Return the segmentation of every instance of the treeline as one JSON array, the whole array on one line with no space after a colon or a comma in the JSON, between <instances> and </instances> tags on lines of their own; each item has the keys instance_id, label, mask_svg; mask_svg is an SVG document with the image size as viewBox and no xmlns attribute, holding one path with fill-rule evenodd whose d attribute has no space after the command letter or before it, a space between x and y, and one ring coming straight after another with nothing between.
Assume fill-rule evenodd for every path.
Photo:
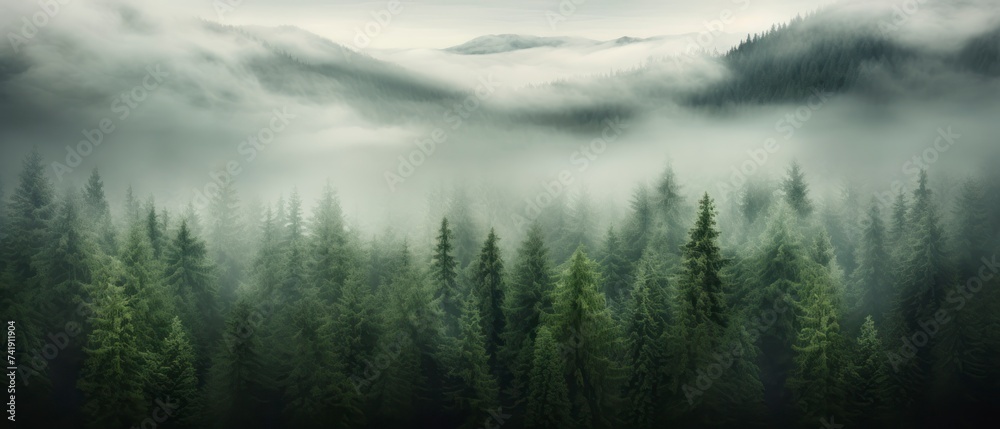
<instances>
[{"instance_id":1,"label":"treeline","mask_svg":"<svg viewBox=\"0 0 1000 429\"><path fill-rule=\"evenodd\" d=\"M638 186L627 214L600 238L593 236L587 204L577 201L562 222L536 221L511 253L494 230L480 236L469 225L478 215L462 201L437 223L433 246L415 250L405 234L379 234L367 240L347 225L335 191L328 185L307 219L298 193L245 215L231 182L215 195L204 217L191 207L176 215L127 194L121 214L113 217L97 170L82 188L56 197L37 152L27 157L15 188L1 212L3 314L18 324L18 420L33 427L308 428L460 427L465 428L840 427L954 427L978 425L1000 402L998 265L995 252L998 212L994 185L970 179L950 201L933 192L923 172L911 192L899 192L891 204L861 202L857 191L819 202L811 195L804 172L794 163L781 183L753 180L721 212L708 194L689 201L669 169L651 186Z\"/></svg>"},{"instance_id":2,"label":"treeline","mask_svg":"<svg viewBox=\"0 0 1000 429\"><path fill-rule=\"evenodd\" d=\"M878 91L878 85L865 85L872 77L884 73L888 76L905 77L907 69L922 69L931 66L953 69L958 72L971 72L986 78L997 76L1000 65L998 51L1000 28L996 28L968 40L954 52L944 54L905 45L893 39L907 24L908 17L892 13L862 17L838 10L837 6L829 6L805 17L796 17L787 23L773 25L770 30L750 35L719 58L732 73L732 77L688 97L688 103L697 106L719 107L732 105L803 101L817 92L845 93L853 90Z\"/></svg>"}]
</instances>

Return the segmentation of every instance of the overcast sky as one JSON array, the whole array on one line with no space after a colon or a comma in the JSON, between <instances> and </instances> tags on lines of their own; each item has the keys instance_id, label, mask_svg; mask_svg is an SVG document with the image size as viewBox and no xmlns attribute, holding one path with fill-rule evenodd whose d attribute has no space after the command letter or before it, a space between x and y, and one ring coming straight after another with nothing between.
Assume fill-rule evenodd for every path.
<instances>
[{"instance_id":1,"label":"overcast sky","mask_svg":"<svg viewBox=\"0 0 1000 429\"><path fill-rule=\"evenodd\" d=\"M830 0L712 0L698 1L660 0L562 0L564 13L560 13L560 0L422 0L400 2L400 10L380 35L371 42L373 48L430 47L447 47L484 34L511 33L547 36L562 35L609 39L625 36L642 37L703 31L707 21L717 20L726 9L732 10L734 16L724 31L735 33L756 32L827 4ZM195 16L234 25L295 25L338 42L347 43L372 19L372 12L387 9L389 1L370 2L303 0L176 0L168 4L142 5L144 10L150 7L161 8L165 14ZM21 16L39 9L35 2L6 0L0 6L0 23L6 33L11 25L19 25ZM552 13L565 19L550 25ZM67 2L66 10L80 6L74 2ZM564 5L575 5L573 12Z\"/></svg>"}]
</instances>

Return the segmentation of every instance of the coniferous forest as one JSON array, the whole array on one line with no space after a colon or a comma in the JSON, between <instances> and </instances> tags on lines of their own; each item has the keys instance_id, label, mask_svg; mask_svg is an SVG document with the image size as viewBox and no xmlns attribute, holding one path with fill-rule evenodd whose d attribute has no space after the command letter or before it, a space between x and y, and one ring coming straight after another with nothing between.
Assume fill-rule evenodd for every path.
<instances>
[{"instance_id":1,"label":"coniferous forest","mask_svg":"<svg viewBox=\"0 0 1000 429\"><path fill-rule=\"evenodd\" d=\"M637 186L625 214L604 231L596 230L585 194L574 198L563 217L536 219L512 251L503 251L503 238L479 220L468 198L451 198L447 216L433 222L433 243L420 247L399 230L363 237L346 222L336 191L328 183L319 201L304 202L294 190L284 198L247 210L233 181L215 196L206 212L164 209L128 190L123 207L110 207L99 170L81 186L57 193L36 152L24 159L17 184L4 201L3 275L4 313L16 322L20 361L19 418L39 422L37 427L306 428L460 427L563 428L633 427L911 427L977 424L1000 403L999 337L1000 271L994 248L1000 200L978 177L968 178L950 198L938 194L926 174L884 208L878 200L860 201L848 189L824 203L809 188L808 173L793 162L781 181L747 183L729 207L719 207L710 194L683 188L669 167L654 183Z\"/></svg>"},{"instance_id":2,"label":"coniferous forest","mask_svg":"<svg viewBox=\"0 0 1000 429\"><path fill-rule=\"evenodd\" d=\"M6 325L4 426L46 429L649 429L658 428L899 429L995 427L1000 395L1000 15L996 0L631 0L379 1L175 0L168 2L35 0L0 2L0 143L0 315Z\"/></svg>"}]
</instances>

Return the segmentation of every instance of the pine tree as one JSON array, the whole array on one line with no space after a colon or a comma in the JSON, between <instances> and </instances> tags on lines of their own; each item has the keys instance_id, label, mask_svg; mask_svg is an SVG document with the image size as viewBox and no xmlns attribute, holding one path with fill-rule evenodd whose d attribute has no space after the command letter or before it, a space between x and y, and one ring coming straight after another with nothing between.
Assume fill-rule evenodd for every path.
<instances>
[{"instance_id":1,"label":"pine tree","mask_svg":"<svg viewBox=\"0 0 1000 429\"><path fill-rule=\"evenodd\" d=\"M170 326L170 331L156 355L156 366L154 374L156 390L155 394L157 399L176 408L167 411L170 420L163 422L163 427L192 429L198 427L199 419L201 415L203 398L198 388L198 379L195 368L196 355L184 326L179 317L174 317Z\"/></svg>"},{"instance_id":2,"label":"pine tree","mask_svg":"<svg viewBox=\"0 0 1000 429\"><path fill-rule=\"evenodd\" d=\"M604 285L604 293L609 300L615 302L622 302L627 301L630 284L632 284L630 263L626 258L624 254L624 246L618 234L614 231L613 227L609 227L604 243L601 260L602 274L605 280Z\"/></svg>"},{"instance_id":3,"label":"pine tree","mask_svg":"<svg viewBox=\"0 0 1000 429\"><path fill-rule=\"evenodd\" d=\"M290 349L290 370L282 381L286 403L285 412L289 425L300 428L357 427L363 420L360 398L344 373L343 361L335 353L334 338L330 329L331 325L324 321L324 307L315 296L309 296L293 305L295 309L290 321L292 334L288 340Z\"/></svg>"},{"instance_id":4,"label":"pine tree","mask_svg":"<svg viewBox=\"0 0 1000 429\"><path fill-rule=\"evenodd\" d=\"M528 388L527 409L524 427L534 429L559 429L571 427L575 427L565 374L566 373L563 356L551 330L545 326L538 328L538 334L533 348L530 381Z\"/></svg>"},{"instance_id":5,"label":"pine tree","mask_svg":"<svg viewBox=\"0 0 1000 429\"><path fill-rule=\"evenodd\" d=\"M49 229L44 249L37 255L35 263L40 275L43 292L42 307L49 317L50 321L49 326L57 326L65 323L77 308L75 302L85 296L84 287L91 282L92 267L95 262L92 256L97 250L83 229L75 196L72 192L61 202Z\"/></svg>"},{"instance_id":6,"label":"pine tree","mask_svg":"<svg viewBox=\"0 0 1000 429\"><path fill-rule=\"evenodd\" d=\"M353 247L349 246L348 238L345 230L343 216L339 201L333 188L327 183L323 191L321 199L314 212L308 246L309 250L307 269L308 284L319 291L319 296L328 302L335 302L346 280L351 267L358 262L358 255L355 256Z\"/></svg>"},{"instance_id":7,"label":"pine tree","mask_svg":"<svg viewBox=\"0 0 1000 429\"><path fill-rule=\"evenodd\" d=\"M957 264L957 273L959 279L968 279L979 276L977 270L982 263L981 259L988 256L990 247L989 240L991 234L985 195L982 183L972 180L964 182L957 198L954 214L956 219L953 248L953 256Z\"/></svg>"},{"instance_id":8,"label":"pine tree","mask_svg":"<svg viewBox=\"0 0 1000 429\"><path fill-rule=\"evenodd\" d=\"M121 250L122 275L121 280L126 294L134 310L134 317L137 328L137 334L144 350L153 350L166 335L174 312L173 303L166 290L162 277L163 269L153 256L151 247L144 225L134 224L128 234Z\"/></svg>"},{"instance_id":9,"label":"pine tree","mask_svg":"<svg viewBox=\"0 0 1000 429\"><path fill-rule=\"evenodd\" d=\"M836 416L844 416L848 410L845 381L845 370L848 366L845 354L845 346L841 337L834 305L825 291L816 291L808 299L801 321L802 327L798 334L793 348L796 352L794 360L794 368L788 383L796 403L800 420L804 427Z\"/></svg>"},{"instance_id":10,"label":"pine tree","mask_svg":"<svg viewBox=\"0 0 1000 429\"><path fill-rule=\"evenodd\" d=\"M306 281L306 270L305 261L306 255L304 226L301 200L296 189L289 197L288 212L288 222L284 239L284 253L282 257L282 264L279 296L284 302L295 303L305 295Z\"/></svg>"},{"instance_id":11,"label":"pine tree","mask_svg":"<svg viewBox=\"0 0 1000 429\"><path fill-rule=\"evenodd\" d=\"M219 191L213 195L208 205L208 232L207 241L210 254L216 266L219 300L222 310L228 309L236 299L236 291L243 276L244 267L242 263L246 246L243 240L243 226L240 220L240 200L233 180L229 180L221 186Z\"/></svg>"},{"instance_id":12,"label":"pine tree","mask_svg":"<svg viewBox=\"0 0 1000 429\"><path fill-rule=\"evenodd\" d=\"M668 166L661 175L655 189L655 200L657 214L664 238L664 248L660 249L663 255L678 255L684 240L684 232L681 217L684 203L684 199L680 192L680 186L672 168Z\"/></svg>"},{"instance_id":13,"label":"pine tree","mask_svg":"<svg viewBox=\"0 0 1000 429\"><path fill-rule=\"evenodd\" d=\"M813 210L812 202L809 200L808 189L803 172L797 162L793 162L788 171L787 176L782 185L784 193L785 201L793 208L801 219L811 214Z\"/></svg>"},{"instance_id":14,"label":"pine tree","mask_svg":"<svg viewBox=\"0 0 1000 429\"><path fill-rule=\"evenodd\" d=\"M460 187L455 189L455 193L449 202L448 217L451 221L452 237L452 243L458 270L463 270L472 262L475 257L478 246L476 237L480 237L478 227L474 219L470 199L466 190ZM461 306L461 298L455 305Z\"/></svg>"},{"instance_id":15,"label":"pine tree","mask_svg":"<svg viewBox=\"0 0 1000 429\"><path fill-rule=\"evenodd\" d=\"M121 287L109 284L102 284L94 295L94 306L90 333L84 350L86 354L84 366L77 384L84 397L82 409L89 427L97 429L129 427L142 421L146 415L147 401L144 395L144 388L150 380L150 372L145 366L149 358L142 348L142 343L135 329L136 322L129 300Z\"/></svg>"},{"instance_id":16,"label":"pine tree","mask_svg":"<svg viewBox=\"0 0 1000 429\"><path fill-rule=\"evenodd\" d=\"M890 404L889 378L885 355L874 318L868 315L862 325L854 350L851 366L853 373L847 382L853 420L859 427L868 428L879 428L885 426L886 413Z\"/></svg>"},{"instance_id":17,"label":"pine tree","mask_svg":"<svg viewBox=\"0 0 1000 429\"><path fill-rule=\"evenodd\" d=\"M209 410L207 415L213 422L215 427L228 429L243 428L264 428L267 414L262 406L268 392L267 387L273 384L265 370L260 343L254 321L260 317L259 311L255 309L248 300L240 299L233 307L228 316L224 333L224 343L215 357L211 369L207 391L209 395Z\"/></svg>"},{"instance_id":18,"label":"pine tree","mask_svg":"<svg viewBox=\"0 0 1000 429\"><path fill-rule=\"evenodd\" d=\"M899 272L897 291L897 318L900 322L896 337L910 338L915 333L924 331L921 322L934 318L934 314L942 305L946 295L945 287L951 279L951 272L946 259L944 237L930 189L927 185L927 173L922 171L913 198L913 203L907 216L910 231ZM902 400L905 405L915 411L914 417L919 421L927 410L920 402L929 382L932 364L931 351L935 342L928 338L927 345L917 348L911 359L890 351L890 361L907 396Z\"/></svg>"},{"instance_id":19,"label":"pine tree","mask_svg":"<svg viewBox=\"0 0 1000 429\"><path fill-rule=\"evenodd\" d=\"M356 392L364 397L368 396L369 390L362 391L361 386L367 381L363 378L370 363L376 354L380 339L386 330L386 323L382 313L378 310L379 296L373 294L360 274L354 272L349 277L338 300L335 304L330 328L332 337L337 339L333 345L335 354L343 363L344 373L351 377L350 381L357 387Z\"/></svg>"},{"instance_id":20,"label":"pine tree","mask_svg":"<svg viewBox=\"0 0 1000 429\"><path fill-rule=\"evenodd\" d=\"M92 220L90 223L92 229L97 236L97 242L104 253L110 255L116 254L117 244L115 232L110 212L110 207L105 194L103 181L97 169L95 167L84 189L84 200L85 212L88 218Z\"/></svg>"},{"instance_id":21,"label":"pine tree","mask_svg":"<svg viewBox=\"0 0 1000 429\"><path fill-rule=\"evenodd\" d=\"M683 248L682 271L679 280L675 311L676 321L673 334L675 338L674 351L670 352L676 360L673 376L681 386L680 391L689 407L680 419L688 424L707 424L726 407L719 387L703 390L696 381L706 365L717 360L713 355L725 349L721 341L726 337L731 317L727 304L722 268L727 262L722 256L717 240L720 233L716 228L714 203L706 192L700 201L695 224L689 234L689 240Z\"/></svg>"},{"instance_id":22,"label":"pine tree","mask_svg":"<svg viewBox=\"0 0 1000 429\"><path fill-rule=\"evenodd\" d=\"M637 269L635 285L631 294L630 313L626 330L626 357L630 371L625 385L624 398L626 406L624 421L631 428L652 428L662 412L661 408L668 397L668 386L664 376L664 368L668 366L666 343L672 340L668 335L668 281L662 266L651 253L647 253L640 261Z\"/></svg>"},{"instance_id":23,"label":"pine tree","mask_svg":"<svg viewBox=\"0 0 1000 429\"><path fill-rule=\"evenodd\" d=\"M195 364L200 378L204 376L212 352L220 337L223 321L221 317L215 280L207 254L206 246L189 231L186 220L182 220L180 227L166 255L164 279L175 299L175 305L185 326L193 333L193 344L198 358Z\"/></svg>"},{"instance_id":24,"label":"pine tree","mask_svg":"<svg viewBox=\"0 0 1000 429\"><path fill-rule=\"evenodd\" d=\"M884 225L879 208L873 199L867 218L861 244L859 265L854 275L856 287L859 297L859 309L861 315L868 315L873 318L873 323L883 325L887 322L891 308L891 298L894 294L892 272L892 262L889 249L887 232Z\"/></svg>"},{"instance_id":25,"label":"pine tree","mask_svg":"<svg viewBox=\"0 0 1000 429\"><path fill-rule=\"evenodd\" d=\"M524 392L528 389L528 380L535 351L534 343L543 313L548 312L551 308L551 297L553 286L553 276L551 264L540 227L537 223L532 225L518 250L516 263L513 268L509 291L505 295L503 303L503 312L505 319L505 327L500 355L512 377L513 391ZM519 404L523 399L516 396L513 400Z\"/></svg>"},{"instance_id":26,"label":"pine tree","mask_svg":"<svg viewBox=\"0 0 1000 429\"><path fill-rule=\"evenodd\" d=\"M129 185L126 191L124 210L125 222L125 227L129 228L140 221L141 213L140 204L134 193L133 187Z\"/></svg>"},{"instance_id":27,"label":"pine tree","mask_svg":"<svg viewBox=\"0 0 1000 429\"><path fill-rule=\"evenodd\" d=\"M589 195L584 191L575 197L570 215L570 219L566 247L573 249L583 246L587 249L591 249L595 248L593 239L595 224L594 214Z\"/></svg>"},{"instance_id":28,"label":"pine tree","mask_svg":"<svg viewBox=\"0 0 1000 429\"><path fill-rule=\"evenodd\" d=\"M486 353L489 358L491 371L494 376L499 376L500 369L497 358L498 349L503 347L502 335L505 329L505 318L503 312L504 295L506 288L504 280L504 264L498 246L498 238L492 228L483 246L476 269L474 294L477 302L480 306L479 312L486 339Z\"/></svg>"},{"instance_id":29,"label":"pine tree","mask_svg":"<svg viewBox=\"0 0 1000 429\"><path fill-rule=\"evenodd\" d=\"M431 274L436 286L436 292L435 297L440 300L444 310L446 319L446 326L451 333L457 332L457 325L456 321L460 314L461 293L458 286L456 269L458 262L453 255L452 244L453 237L447 218L443 218L441 224L436 244L432 258Z\"/></svg>"},{"instance_id":30,"label":"pine tree","mask_svg":"<svg viewBox=\"0 0 1000 429\"><path fill-rule=\"evenodd\" d=\"M145 229L152 251L153 259L160 260L162 256L164 248L165 234L164 229L158 218L154 201L150 199L145 222Z\"/></svg>"},{"instance_id":31,"label":"pine tree","mask_svg":"<svg viewBox=\"0 0 1000 429\"><path fill-rule=\"evenodd\" d=\"M618 328L606 306L605 299L599 290L600 279L596 263L588 258L584 252L578 249L571 259L556 288L551 322L557 341L564 345L564 355L567 380L576 428L601 428L611 426L615 421L616 397L620 376L616 359L621 351Z\"/></svg>"},{"instance_id":32,"label":"pine tree","mask_svg":"<svg viewBox=\"0 0 1000 429\"><path fill-rule=\"evenodd\" d=\"M625 256L630 265L629 271L630 275L632 270L631 265L638 261L646 248L654 226L654 218L653 209L647 186L639 186L634 192L630 204L631 212L622 231L622 238Z\"/></svg>"},{"instance_id":33,"label":"pine tree","mask_svg":"<svg viewBox=\"0 0 1000 429\"><path fill-rule=\"evenodd\" d=\"M741 213L747 225L753 225L763 214L767 213L773 202L773 192L768 183L760 180L749 180L744 187L740 195L739 205Z\"/></svg>"},{"instance_id":34,"label":"pine tree","mask_svg":"<svg viewBox=\"0 0 1000 429\"><path fill-rule=\"evenodd\" d=\"M449 401L459 412L462 428L477 428L484 421L489 420L490 414L498 405L498 382L491 370L487 348L487 336L483 334L485 326L480 316L482 306L478 301L476 294L470 294L463 304L463 310L460 322L460 334L457 340L451 343L447 352L449 364L448 375L453 381L448 393Z\"/></svg>"}]
</instances>

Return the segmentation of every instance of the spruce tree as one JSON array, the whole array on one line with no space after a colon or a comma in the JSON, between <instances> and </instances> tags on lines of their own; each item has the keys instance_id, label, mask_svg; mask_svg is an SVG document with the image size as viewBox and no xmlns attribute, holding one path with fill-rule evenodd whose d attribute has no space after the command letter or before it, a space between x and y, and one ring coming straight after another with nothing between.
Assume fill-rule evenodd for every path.
<instances>
[{"instance_id":1,"label":"spruce tree","mask_svg":"<svg viewBox=\"0 0 1000 429\"><path fill-rule=\"evenodd\" d=\"M525 427L533 429L558 429L576 427L573 418L573 410L569 398L569 390L566 383L564 357L551 329L545 326L538 328L538 334L533 347L530 381L527 391L528 396L526 406Z\"/></svg>"},{"instance_id":2,"label":"spruce tree","mask_svg":"<svg viewBox=\"0 0 1000 429\"><path fill-rule=\"evenodd\" d=\"M859 312L861 316L867 315L873 318L873 323L882 326L889 320L893 293L892 261L888 242L888 235L883 222L879 208L873 199L868 215L862 237L859 266L854 274L854 283L859 296Z\"/></svg>"},{"instance_id":3,"label":"spruce tree","mask_svg":"<svg viewBox=\"0 0 1000 429\"><path fill-rule=\"evenodd\" d=\"M863 428L880 428L885 426L886 413L890 404L889 375L889 370L882 343L877 329L875 320L872 316L868 316L862 325L853 352L851 366L853 371L847 383L853 422Z\"/></svg>"},{"instance_id":4,"label":"spruce tree","mask_svg":"<svg viewBox=\"0 0 1000 429\"><path fill-rule=\"evenodd\" d=\"M505 295L503 303L503 312L505 319L505 330L503 334L503 344L500 354L512 377L513 390L517 392L526 392L528 387L528 380L535 351L534 343L541 321L542 314L551 310L551 297L553 285L553 276L551 264L540 226L536 223L531 226L526 237L518 249L516 262L513 268L509 290ZM524 398L514 397L513 402L520 404Z\"/></svg>"},{"instance_id":5,"label":"spruce tree","mask_svg":"<svg viewBox=\"0 0 1000 429\"><path fill-rule=\"evenodd\" d=\"M620 370L616 361L621 352L620 333L600 291L600 277L597 265L579 248L571 259L556 288L551 323L557 341L564 345L565 368L575 426L583 428L599 428L610 427L616 420L616 399L620 378Z\"/></svg>"},{"instance_id":6,"label":"spruce tree","mask_svg":"<svg viewBox=\"0 0 1000 429\"><path fill-rule=\"evenodd\" d=\"M244 267L242 262L245 255L246 244L243 239L244 232L240 217L240 201L234 180L228 180L221 186L219 191L213 195L208 204L208 229L207 243L211 257L216 267L219 299L222 310L228 309L236 299L236 291L243 276Z\"/></svg>"},{"instance_id":7,"label":"spruce tree","mask_svg":"<svg viewBox=\"0 0 1000 429\"><path fill-rule=\"evenodd\" d=\"M195 368L196 355L188 334L180 318L174 317L171 323L169 333L156 354L156 366L154 375L155 397L165 403L177 407L168 411L169 419L163 423L163 427L190 429L200 427L200 419L204 400L198 387L199 383Z\"/></svg>"},{"instance_id":8,"label":"spruce tree","mask_svg":"<svg viewBox=\"0 0 1000 429\"><path fill-rule=\"evenodd\" d=\"M327 183L323 190L322 196L314 212L308 246L309 250L308 255L307 274L309 286L319 290L319 296L330 303L335 302L352 266L357 263L357 257L354 253L353 247L349 246L348 237L345 230L342 210L334 189Z\"/></svg>"},{"instance_id":9,"label":"spruce tree","mask_svg":"<svg viewBox=\"0 0 1000 429\"><path fill-rule=\"evenodd\" d=\"M186 219L182 221L176 236L173 240L165 258L166 269L164 275L165 281L175 300L175 305L185 326L192 332L192 341L197 358L196 365L200 377L204 377L205 371L208 366L208 361L220 337L223 323L218 302L217 288L205 245L189 231Z\"/></svg>"},{"instance_id":10,"label":"spruce tree","mask_svg":"<svg viewBox=\"0 0 1000 429\"><path fill-rule=\"evenodd\" d=\"M114 228L110 212L110 207L105 194L103 181L97 169L95 167L84 189L84 204L87 217L93 221L89 223L97 238L97 242L104 253L110 255L115 255L117 247L117 242Z\"/></svg>"},{"instance_id":11,"label":"spruce tree","mask_svg":"<svg viewBox=\"0 0 1000 429\"><path fill-rule=\"evenodd\" d=\"M610 301L619 302L623 302L628 299L628 294L632 281L630 264L624 254L625 250L619 235L615 232L613 227L609 227L603 246L601 260L602 275L605 280L603 292Z\"/></svg>"},{"instance_id":12,"label":"spruce tree","mask_svg":"<svg viewBox=\"0 0 1000 429\"><path fill-rule=\"evenodd\" d=\"M207 416L214 427L229 429L242 428L265 428L267 414L263 406L269 388L273 383L268 375L262 356L264 352L261 348L255 322L260 316L259 312L245 299L240 299L233 307L228 316L223 337L224 342L213 359L207 390L209 397L209 410Z\"/></svg>"},{"instance_id":13,"label":"spruce tree","mask_svg":"<svg viewBox=\"0 0 1000 429\"><path fill-rule=\"evenodd\" d=\"M357 427L363 420L360 397L350 384L348 377L344 372L343 360L335 352L335 338L324 316L326 312L320 301L311 294L304 299L291 305L296 309L290 319L292 336L287 340L290 351L289 371L282 381L286 406L284 411L288 425L299 428Z\"/></svg>"},{"instance_id":14,"label":"spruce tree","mask_svg":"<svg viewBox=\"0 0 1000 429\"><path fill-rule=\"evenodd\" d=\"M649 428L654 426L662 412L662 406L668 398L669 387L665 377L666 373L665 369L668 365L666 344L673 340L668 335L669 322L667 318L669 313L668 282L663 266L648 252L640 261L637 268L635 285L631 294L630 312L626 328L626 355L628 372L624 392L625 409L623 419L630 428Z\"/></svg>"},{"instance_id":15,"label":"spruce tree","mask_svg":"<svg viewBox=\"0 0 1000 429\"><path fill-rule=\"evenodd\" d=\"M77 301L85 297L84 287L91 282L96 246L91 242L80 218L75 194L70 192L60 204L48 231L48 236L43 249L35 258L43 289L41 308L47 313L49 321L48 326L62 325L73 316Z\"/></svg>"},{"instance_id":16,"label":"spruce tree","mask_svg":"<svg viewBox=\"0 0 1000 429\"><path fill-rule=\"evenodd\" d=\"M499 404L497 379L491 370L487 348L487 337L484 333L484 324L480 314L482 306L478 301L476 294L470 294L463 304L463 310L460 322L460 336L448 345L450 349L446 351L448 362L448 375L452 380L448 394L449 402L458 412L461 420L459 427L471 429L480 427L481 423L489 420L491 414Z\"/></svg>"},{"instance_id":17,"label":"spruce tree","mask_svg":"<svg viewBox=\"0 0 1000 429\"><path fill-rule=\"evenodd\" d=\"M436 286L436 292L435 297L440 300L443 307L446 319L446 326L451 334L457 331L456 321L460 314L461 293L457 281L457 268L458 262L454 257L452 243L453 235L447 218L443 218L441 224L432 258L431 274Z\"/></svg>"},{"instance_id":18,"label":"spruce tree","mask_svg":"<svg viewBox=\"0 0 1000 429\"><path fill-rule=\"evenodd\" d=\"M631 212L622 230L621 238L622 238L625 257L629 263L629 273L631 274L633 264L638 261L647 247L649 239L652 234L655 220L652 204L648 188L643 185L634 190L630 206Z\"/></svg>"},{"instance_id":19,"label":"spruce tree","mask_svg":"<svg viewBox=\"0 0 1000 429\"><path fill-rule=\"evenodd\" d=\"M793 161L787 172L787 176L782 185L785 200L795 211L800 218L804 218L812 213L813 209L812 203L809 198L808 185L806 184L804 175L799 164Z\"/></svg>"},{"instance_id":20,"label":"spruce tree","mask_svg":"<svg viewBox=\"0 0 1000 429\"><path fill-rule=\"evenodd\" d=\"M296 189L290 195L288 206L288 222L284 239L279 297L285 302L294 303L301 299L306 294L306 269L305 260L306 256L304 223L303 219L302 202Z\"/></svg>"},{"instance_id":21,"label":"spruce tree","mask_svg":"<svg viewBox=\"0 0 1000 429\"><path fill-rule=\"evenodd\" d=\"M137 328L137 333L144 350L153 350L166 335L169 329L170 321L175 313L173 303L163 282L163 269L159 262L154 259L152 250L144 225L134 224L130 230L121 250L122 282L126 296L128 297L135 312L134 317Z\"/></svg>"},{"instance_id":22,"label":"spruce tree","mask_svg":"<svg viewBox=\"0 0 1000 429\"><path fill-rule=\"evenodd\" d=\"M94 294L93 313L91 321L91 331L84 349L86 355L83 369L77 384L84 397L82 409L89 427L97 429L128 427L141 422L146 416L148 403L143 390L150 381L151 374L146 365L149 360L135 327L138 322L133 316L134 312L123 288L102 282Z\"/></svg>"},{"instance_id":23,"label":"spruce tree","mask_svg":"<svg viewBox=\"0 0 1000 429\"><path fill-rule=\"evenodd\" d=\"M794 360L794 368L788 382L796 404L799 418L804 427L838 416L845 416L847 411L846 371L849 367L845 354L845 346L840 335L835 306L831 301L827 291L816 291L806 301L806 305L801 320L802 327L797 336L793 348L796 353Z\"/></svg>"},{"instance_id":24,"label":"spruce tree","mask_svg":"<svg viewBox=\"0 0 1000 429\"><path fill-rule=\"evenodd\" d=\"M497 358L497 352L503 345L502 335L505 329L505 318L503 312L504 295L506 288L504 280L504 265L498 245L498 238L492 228L483 247L476 268L474 283L475 284L474 295L479 306L480 316L486 339L486 353L489 358L491 371L494 376L499 376L500 369Z\"/></svg>"}]
</instances>

